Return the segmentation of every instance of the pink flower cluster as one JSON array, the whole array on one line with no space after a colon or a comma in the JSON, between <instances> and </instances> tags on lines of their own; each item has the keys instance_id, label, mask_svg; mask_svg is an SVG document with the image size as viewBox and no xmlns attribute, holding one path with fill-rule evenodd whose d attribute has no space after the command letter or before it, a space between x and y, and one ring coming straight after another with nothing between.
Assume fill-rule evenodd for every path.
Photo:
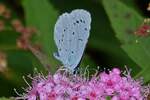
<instances>
[{"instance_id":1,"label":"pink flower cluster","mask_svg":"<svg viewBox=\"0 0 150 100\"><path fill-rule=\"evenodd\" d=\"M143 87L140 81L137 81L131 78L130 73L128 73L124 75L122 75L120 70L116 68L109 72L110 73L103 72L95 76L94 76L90 79L86 79L76 75L72 75L65 73L65 74L59 71L52 76L53 75L49 75L45 78L41 76L39 76L33 79L33 82L32 87L29 88L28 91L26 95L24 95L24 99L31 100L77 100L146 100L144 96L143 89ZM111 99L106 99L109 98Z\"/></svg>"}]
</instances>

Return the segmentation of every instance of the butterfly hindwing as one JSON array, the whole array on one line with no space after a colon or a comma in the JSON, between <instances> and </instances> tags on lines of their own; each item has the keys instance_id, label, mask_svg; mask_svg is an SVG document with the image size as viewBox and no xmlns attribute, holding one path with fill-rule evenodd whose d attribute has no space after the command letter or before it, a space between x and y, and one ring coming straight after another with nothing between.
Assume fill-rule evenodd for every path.
<instances>
[{"instance_id":1,"label":"butterfly hindwing","mask_svg":"<svg viewBox=\"0 0 150 100\"><path fill-rule=\"evenodd\" d=\"M74 70L77 66L79 63L81 59L85 48L87 43L90 31L91 17L89 13L87 11L83 10L74 10L69 14L70 13L65 13L59 17L58 21L56 23L54 33L54 39L56 43L58 49L58 53L56 57L58 59L62 62L64 66L72 70Z\"/></svg>"}]
</instances>

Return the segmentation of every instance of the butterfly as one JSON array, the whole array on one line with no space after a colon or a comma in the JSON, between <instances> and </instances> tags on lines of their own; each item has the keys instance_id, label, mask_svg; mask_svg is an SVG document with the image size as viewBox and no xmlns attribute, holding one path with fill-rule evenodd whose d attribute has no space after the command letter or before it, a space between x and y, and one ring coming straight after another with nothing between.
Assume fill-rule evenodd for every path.
<instances>
[{"instance_id":1,"label":"butterfly","mask_svg":"<svg viewBox=\"0 0 150 100\"><path fill-rule=\"evenodd\" d=\"M61 61L64 67L72 71L76 70L75 69L78 65L79 64L84 52L88 39L90 34L91 22L91 16L89 12L85 10L81 9L77 9L75 10L74 10L70 13L65 13L60 16L57 21L55 25L54 32L54 38L58 51L59 52L54 53L54 57L60 61Z\"/></svg>"}]
</instances>

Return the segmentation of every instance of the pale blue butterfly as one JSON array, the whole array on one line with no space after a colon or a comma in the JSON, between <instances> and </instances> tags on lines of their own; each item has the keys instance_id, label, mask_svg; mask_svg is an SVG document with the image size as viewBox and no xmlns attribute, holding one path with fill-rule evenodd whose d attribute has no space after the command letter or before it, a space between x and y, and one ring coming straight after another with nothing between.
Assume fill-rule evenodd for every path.
<instances>
[{"instance_id":1,"label":"pale blue butterfly","mask_svg":"<svg viewBox=\"0 0 150 100\"><path fill-rule=\"evenodd\" d=\"M62 62L64 67L72 71L77 67L83 55L84 51L85 48L89 37L91 25L91 17L90 13L85 10L79 9L75 10L74 10L70 13L65 13L60 16L55 25L54 34L54 38L57 48L58 48L58 52L56 53L54 53L55 58L61 61Z\"/></svg>"}]
</instances>

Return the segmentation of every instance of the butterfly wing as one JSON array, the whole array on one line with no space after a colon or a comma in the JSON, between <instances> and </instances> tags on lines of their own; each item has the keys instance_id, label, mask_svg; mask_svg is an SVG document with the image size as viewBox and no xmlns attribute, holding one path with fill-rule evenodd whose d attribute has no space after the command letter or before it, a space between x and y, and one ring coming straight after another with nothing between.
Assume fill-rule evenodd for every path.
<instances>
[{"instance_id":1,"label":"butterfly wing","mask_svg":"<svg viewBox=\"0 0 150 100\"><path fill-rule=\"evenodd\" d=\"M67 59L68 57L68 51L67 53L68 49L67 46L68 48L68 46L66 38L67 38L66 34L66 30L68 32L67 28L69 27L68 23L69 25L69 18L70 20L69 15L68 13L63 13L65 14L61 15L55 25L54 34L54 38L58 51L59 52L54 53L55 58L61 61L64 65L68 63Z\"/></svg>"},{"instance_id":2,"label":"butterfly wing","mask_svg":"<svg viewBox=\"0 0 150 100\"><path fill-rule=\"evenodd\" d=\"M90 14L86 11L85 10L81 10L77 9L79 10L73 10L70 14L66 13L60 16L57 22L56 23L54 33L54 39L56 44L58 48L58 52L57 55L54 56L63 63L65 67L69 68L70 70L74 70L77 66L79 63L81 59L85 48L87 43L90 31L91 18Z\"/></svg>"}]
</instances>

